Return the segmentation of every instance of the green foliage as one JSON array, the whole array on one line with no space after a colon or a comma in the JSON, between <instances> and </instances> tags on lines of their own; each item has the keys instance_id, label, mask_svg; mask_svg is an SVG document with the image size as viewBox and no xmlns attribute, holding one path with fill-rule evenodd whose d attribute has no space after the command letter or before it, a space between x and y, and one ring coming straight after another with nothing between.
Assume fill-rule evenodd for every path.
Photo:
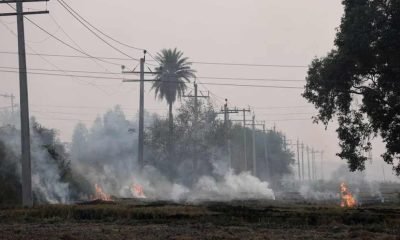
<instances>
[{"instance_id":1,"label":"green foliage","mask_svg":"<svg viewBox=\"0 0 400 240\"><path fill-rule=\"evenodd\" d=\"M7 147L1 140L0 143L0 193L1 191L0 198L0 205L18 205L21 201L22 196L21 193L21 185L18 172L19 168L13 159L17 159L16 157ZM0 134L4 136L8 135L11 131L15 131L15 129L11 129L1 128Z\"/></svg>"},{"instance_id":2,"label":"green foliage","mask_svg":"<svg viewBox=\"0 0 400 240\"><path fill-rule=\"evenodd\" d=\"M309 68L307 80L306 89L303 95L307 100L315 105L319 112L315 119L326 125L336 116L339 124L337 131L340 142L341 151L337 156L347 160L351 171L364 170L366 158L364 153L371 149L371 139L379 135L386 144L386 152L382 156L385 162L394 166L396 173L400 176L400 120L398 116L400 111L400 41L400 0L344 0L345 12L335 42L336 48L323 58L314 59Z\"/></svg>"},{"instance_id":3,"label":"green foliage","mask_svg":"<svg viewBox=\"0 0 400 240\"><path fill-rule=\"evenodd\" d=\"M176 49L165 49L161 50L161 52L157 54L156 59L160 64L156 69L156 81L153 83L152 88L155 92L156 97L161 99L165 99L169 105L170 132L172 132L173 122L172 110L172 106L176 100L182 97L187 87L185 83L190 82L190 78L195 78L195 70L191 69L191 64L186 57L183 57L183 52L179 51L175 48Z\"/></svg>"},{"instance_id":4,"label":"green foliage","mask_svg":"<svg viewBox=\"0 0 400 240\"><path fill-rule=\"evenodd\" d=\"M45 155L40 155L32 154L32 162L35 163L38 157L48 158L51 164L56 166L56 173L61 183L68 183L69 198L77 200L84 191L83 187L87 181L81 176L72 171L69 157L63 144L57 138L57 134L55 130L46 128L41 125L34 119L32 119L32 132L31 136L34 141L32 141L32 152L43 152ZM20 175L21 168L20 164L19 147L20 131L10 125L0 128L0 205L18 205L21 201L21 184ZM35 190L39 188L34 188L34 198L37 202L42 203L46 202L46 197L39 191ZM32 172L38 171L33 163ZM42 170L46 166L40 166L38 169ZM44 164L44 161L39 162Z\"/></svg>"},{"instance_id":5,"label":"green foliage","mask_svg":"<svg viewBox=\"0 0 400 240\"><path fill-rule=\"evenodd\" d=\"M244 164L243 128L239 125L230 126L230 122L226 127L224 122L217 117L218 115L212 104L199 101L197 107L193 98L183 102L181 107L177 110L176 117L174 121L174 132L170 134L167 120L156 118L153 123L147 130L145 135L146 157L150 164L158 168L165 174L172 178L177 176L183 181L188 184L196 182L197 178L206 175L213 174L215 161L229 163L228 140L230 138L232 162L232 168L237 172L246 171ZM283 149L283 135L269 130L266 134L260 132L256 132L256 158L258 169L257 176L264 180L270 180L278 185L283 175L291 173L290 165L294 163L293 154L289 151ZM252 169L252 130L246 127L247 145L247 150L246 154L249 165L247 170ZM172 138L173 146L173 155L169 155L169 145ZM272 169L269 174L269 169Z\"/></svg>"},{"instance_id":6,"label":"green foliage","mask_svg":"<svg viewBox=\"0 0 400 240\"><path fill-rule=\"evenodd\" d=\"M178 110L174 123L174 130L172 134L168 130L169 125L167 121L162 119L156 118L154 122L146 132L146 146L148 146L148 158L154 166L160 166L164 173L170 173L171 178L172 177L183 173L177 173L183 170L186 176L192 181L196 180L196 176L200 176L211 172L212 168L211 161L214 155L221 149L225 142L223 124L219 121L212 105L199 101L196 110L194 98L184 102ZM173 156L169 157L169 147L171 139L174 143L173 150ZM175 166L182 166L183 169L179 169Z\"/></svg>"},{"instance_id":7,"label":"green foliage","mask_svg":"<svg viewBox=\"0 0 400 240\"><path fill-rule=\"evenodd\" d=\"M276 187L279 187L280 181L283 176L291 173L291 165L294 164L294 154L287 149L284 149L283 140L283 135L274 131L268 131L264 134L263 132L257 131L255 140L256 148L256 152L257 176L263 180L267 180ZM232 167L238 172L246 170L244 160L246 154L248 163L247 170L251 170L253 165L252 158L252 150L253 146L252 137L252 129L246 128L247 147L245 153L244 148L244 129L239 125L233 125L230 131L232 155Z\"/></svg>"}]
</instances>

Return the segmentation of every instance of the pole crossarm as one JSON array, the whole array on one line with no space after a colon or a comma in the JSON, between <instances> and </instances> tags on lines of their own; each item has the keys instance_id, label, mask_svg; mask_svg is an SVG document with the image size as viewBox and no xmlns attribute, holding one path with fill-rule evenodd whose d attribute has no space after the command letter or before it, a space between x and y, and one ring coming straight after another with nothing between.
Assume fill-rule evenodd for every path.
<instances>
[{"instance_id":1,"label":"pole crossarm","mask_svg":"<svg viewBox=\"0 0 400 240\"><path fill-rule=\"evenodd\" d=\"M231 113L229 114L233 113L231 114L238 113L239 113L239 110L237 109L227 109L226 111L222 109L221 112L216 113L218 114L222 114Z\"/></svg>"},{"instance_id":2,"label":"pole crossarm","mask_svg":"<svg viewBox=\"0 0 400 240\"><path fill-rule=\"evenodd\" d=\"M47 10L45 11L34 11L19 13L0 13L0 17L5 16L9 16L24 15L28 15L43 14L47 14L50 12Z\"/></svg>"},{"instance_id":3,"label":"pole crossarm","mask_svg":"<svg viewBox=\"0 0 400 240\"><path fill-rule=\"evenodd\" d=\"M139 74L142 72L138 71L122 71L123 74ZM152 75L159 74L162 72L144 72L144 74L148 74Z\"/></svg>"},{"instance_id":4,"label":"pole crossarm","mask_svg":"<svg viewBox=\"0 0 400 240\"><path fill-rule=\"evenodd\" d=\"M24 0L20 1L16 0L0 0L0 4L3 3L14 3L21 2L25 3L32 2L30 3L34 2L32 3L37 2L49 2L49 0Z\"/></svg>"}]
</instances>

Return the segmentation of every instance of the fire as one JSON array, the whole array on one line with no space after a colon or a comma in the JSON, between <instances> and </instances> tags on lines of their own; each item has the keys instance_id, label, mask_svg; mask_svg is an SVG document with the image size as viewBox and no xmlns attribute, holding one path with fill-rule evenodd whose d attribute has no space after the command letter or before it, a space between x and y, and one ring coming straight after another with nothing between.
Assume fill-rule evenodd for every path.
<instances>
[{"instance_id":1,"label":"fire","mask_svg":"<svg viewBox=\"0 0 400 240\"><path fill-rule=\"evenodd\" d=\"M95 184L95 196L91 199L95 200L112 201L111 196L105 193L101 187L97 184Z\"/></svg>"},{"instance_id":2,"label":"fire","mask_svg":"<svg viewBox=\"0 0 400 240\"><path fill-rule=\"evenodd\" d=\"M144 195L143 187L141 185L137 184L133 183L130 189L133 196L137 198L146 198L145 193Z\"/></svg>"},{"instance_id":3,"label":"fire","mask_svg":"<svg viewBox=\"0 0 400 240\"><path fill-rule=\"evenodd\" d=\"M356 202L355 198L353 196L345 183L341 183L340 185L341 195L341 207L355 207L357 203Z\"/></svg>"}]
</instances>

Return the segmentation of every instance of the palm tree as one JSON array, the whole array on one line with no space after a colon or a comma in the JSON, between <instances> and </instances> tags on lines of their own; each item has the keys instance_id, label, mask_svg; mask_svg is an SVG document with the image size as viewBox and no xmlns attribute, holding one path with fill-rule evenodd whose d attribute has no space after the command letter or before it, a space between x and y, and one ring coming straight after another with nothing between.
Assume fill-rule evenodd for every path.
<instances>
[{"instance_id":1,"label":"palm tree","mask_svg":"<svg viewBox=\"0 0 400 240\"><path fill-rule=\"evenodd\" d=\"M157 73L156 80L153 84L151 88L155 90L155 96L162 100L166 100L169 106L169 126L170 132L172 135L173 127L173 120L172 107L176 100L182 97L187 87L185 83L190 82L190 78L195 78L195 73L196 71L191 68L191 63L189 62L187 57L183 57L183 52L179 51L175 48L176 49L164 49L159 53L155 57L156 61L160 64L156 69Z\"/></svg>"}]
</instances>

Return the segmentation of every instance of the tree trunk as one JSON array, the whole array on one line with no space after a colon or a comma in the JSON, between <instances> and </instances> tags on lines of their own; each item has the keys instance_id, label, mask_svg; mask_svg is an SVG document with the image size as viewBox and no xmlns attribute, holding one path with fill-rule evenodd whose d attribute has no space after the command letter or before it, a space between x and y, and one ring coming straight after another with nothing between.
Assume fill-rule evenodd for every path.
<instances>
[{"instance_id":1,"label":"tree trunk","mask_svg":"<svg viewBox=\"0 0 400 240\"><path fill-rule=\"evenodd\" d=\"M172 103L170 103L169 106L169 126L170 136L172 136L173 132L173 118L172 107Z\"/></svg>"},{"instance_id":2,"label":"tree trunk","mask_svg":"<svg viewBox=\"0 0 400 240\"><path fill-rule=\"evenodd\" d=\"M167 147L168 155L168 159L171 163L174 159L174 145L173 128L173 119L172 108L172 104L173 103L169 104L169 133Z\"/></svg>"}]
</instances>

